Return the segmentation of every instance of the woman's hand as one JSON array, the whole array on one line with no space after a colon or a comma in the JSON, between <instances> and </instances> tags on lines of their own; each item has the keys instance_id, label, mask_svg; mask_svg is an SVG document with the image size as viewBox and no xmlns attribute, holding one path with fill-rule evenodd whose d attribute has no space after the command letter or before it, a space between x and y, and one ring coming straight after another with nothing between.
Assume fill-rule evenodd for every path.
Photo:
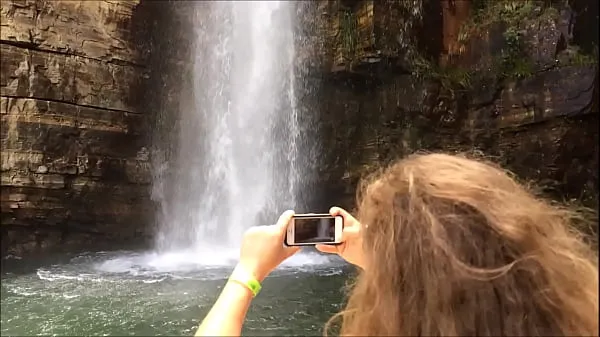
<instances>
[{"instance_id":1,"label":"woman's hand","mask_svg":"<svg viewBox=\"0 0 600 337\"><path fill-rule=\"evenodd\" d=\"M319 251L327 253L336 253L346 260L346 261L359 267L365 270L364 256L362 244L361 232L362 226L359 221L342 208L336 207L332 207L329 213L333 216L342 216L344 221L344 227L342 235L342 243L338 245L316 245L316 247Z\"/></svg>"},{"instance_id":2,"label":"woman's hand","mask_svg":"<svg viewBox=\"0 0 600 337\"><path fill-rule=\"evenodd\" d=\"M300 247L287 247L283 244L286 233L287 227L294 215L294 211L286 211L280 217L277 224L268 226L259 226L253 227L247 230L244 235L241 248L239 265L246 270L254 275L257 280L262 282L265 277L283 261L300 250Z\"/></svg>"}]
</instances>

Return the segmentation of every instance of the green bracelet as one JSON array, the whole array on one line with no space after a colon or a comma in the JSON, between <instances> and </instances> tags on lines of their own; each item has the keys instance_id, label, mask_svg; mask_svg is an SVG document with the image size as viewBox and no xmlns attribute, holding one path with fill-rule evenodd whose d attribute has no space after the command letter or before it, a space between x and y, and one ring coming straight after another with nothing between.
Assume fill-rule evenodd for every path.
<instances>
[{"instance_id":1,"label":"green bracelet","mask_svg":"<svg viewBox=\"0 0 600 337\"><path fill-rule=\"evenodd\" d=\"M229 281L235 282L245 286L251 291L254 297L259 293L262 287L259 281L257 280L249 273L244 269L239 266L234 269L233 274L229 277Z\"/></svg>"}]
</instances>

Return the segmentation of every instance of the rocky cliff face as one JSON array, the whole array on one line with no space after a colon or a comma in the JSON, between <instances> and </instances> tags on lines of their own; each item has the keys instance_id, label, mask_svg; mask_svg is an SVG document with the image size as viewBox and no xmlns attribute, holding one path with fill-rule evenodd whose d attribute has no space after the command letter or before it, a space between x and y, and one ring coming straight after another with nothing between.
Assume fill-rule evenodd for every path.
<instances>
[{"instance_id":1,"label":"rocky cliff face","mask_svg":"<svg viewBox=\"0 0 600 337\"><path fill-rule=\"evenodd\" d=\"M597 209L598 195L598 103L597 34L585 34L597 24L597 5L581 1L559 2L495 0L491 1L413 1L410 8L403 7L409 2L375 1L341 1L320 1L304 10L303 25L312 26L313 32L325 32L320 39L307 39L302 47L303 66L312 69L309 76L322 78L321 89L312 96L311 103L320 115L320 131L323 156L320 177L328 186L326 199L352 205L355 184L360 176L376 166L419 150L462 152L479 151L511 169L523 179L535 181L547 195L557 199L576 200ZM355 18L351 25L341 16ZM347 195L340 201L338 195Z\"/></svg>"},{"instance_id":2,"label":"rocky cliff face","mask_svg":"<svg viewBox=\"0 0 600 337\"><path fill-rule=\"evenodd\" d=\"M591 57L598 44L597 1L451 0L378 1L374 0L298 1L297 94L299 110L307 125L307 138L319 137L320 149L311 149L310 166L319 174L306 184L321 188L324 195L307 195L316 210L336 202L351 207L354 188L361 175L379 165L419 150L480 151L513 169L521 178L535 180L549 196L559 199L576 199L597 209L598 189L598 95L597 54ZM168 1L87 1L3 0L0 4L0 67L1 211L2 255L28 253L54 248L105 242L135 243L151 237L153 212L149 168L168 161L175 144L181 95L191 95L192 21L209 22L202 2ZM168 198L168 187L153 190Z\"/></svg>"},{"instance_id":3,"label":"rocky cliff face","mask_svg":"<svg viewBox=\"0 0 600 337\"><path fill-rule=\"evenodd\" d=\"M148 233L148 217L151 213L148 188L150 182L146 123L147 115L139 107L139 89L146 70L133 40L134 27L132 17L138 1L78 1L10 0L0 2L0 50L2 55L0 65L1 189L2 254L18 254L71 245L85 245L109 241L128 242L139 241Z\"/></svg>"}]
</instances>

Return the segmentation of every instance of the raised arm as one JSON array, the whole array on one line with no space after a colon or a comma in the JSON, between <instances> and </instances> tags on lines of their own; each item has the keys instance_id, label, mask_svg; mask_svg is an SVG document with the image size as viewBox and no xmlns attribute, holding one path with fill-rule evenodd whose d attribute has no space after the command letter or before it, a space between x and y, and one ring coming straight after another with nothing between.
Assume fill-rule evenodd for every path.
<instances>
[{"instance_id":1,"label":"raised arm","mask_svg":"<svg viewBox=\"0 0 600 337\"><path fill-rule=\"evenodd\" d=\"M195 336L240 336L244 320L252 299L260 290L260 284L268 274L286 259L298 251L299 247L285 247L283 243L287 226L293 215L294 211L287 211L280 216L277 225L252 227L244 235L240 255L240 260L217 300L197 330Z\"/></svg>"}]
</instances>

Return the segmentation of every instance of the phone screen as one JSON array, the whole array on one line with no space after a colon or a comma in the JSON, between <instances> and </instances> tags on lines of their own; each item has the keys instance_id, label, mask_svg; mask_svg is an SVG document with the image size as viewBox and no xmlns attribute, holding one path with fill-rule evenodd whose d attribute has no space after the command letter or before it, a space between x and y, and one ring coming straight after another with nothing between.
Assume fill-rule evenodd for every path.
<instances>
[{"instance_id":1,"label":"phone screen","mask_svg":"<svg viewBox=\"0 0 600 337\"><path fill-rule=\"evenodd\" d=\"M327 217L325 218L294 218L294 242L297 244L320 243L335 243L335 217Z\"/></svg>"}]
</instances>

